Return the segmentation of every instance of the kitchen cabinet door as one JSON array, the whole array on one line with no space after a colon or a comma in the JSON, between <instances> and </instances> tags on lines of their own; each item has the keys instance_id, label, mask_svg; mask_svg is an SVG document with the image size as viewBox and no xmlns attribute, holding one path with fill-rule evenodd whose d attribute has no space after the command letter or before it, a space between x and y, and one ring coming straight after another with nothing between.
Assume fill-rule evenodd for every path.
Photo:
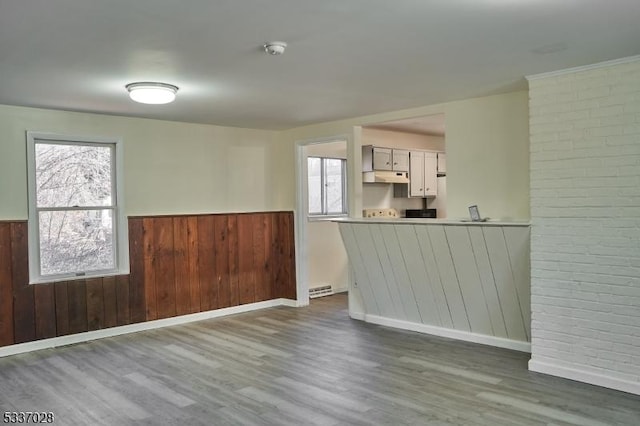
<instances>
[{"instance_id":1,"label":"kitchen cabinet door","mask_svg":"<svg viewBox=\"0 0 640 426\"><path fill-rule=\"evenodd\" d=\"M424 197L424 170L425 152L416 152L412 151L410 154L410 170L409 197Z\"/></svg>"},{"instance_id":2,"label":"kitchen cabinet door","mask_svg":"<svg viewBox=\"0 0 640 426\"><path fill-rule=\"evenodd\" d=\"M393 149L392 153L393 165L393 171L409 172L409 151L403 150Z\"/></svg>"},{"instance_id":3,"label":"kitchen cabinet door","mask_svg":"<svg viewBox=\"0 0 640 426\"><path fill-rule=\"evenodd\" d=\"M410 180L408 197L433 197L437 196L437 156L436 152L410 151L410 170L409 174ZM405 191L404 196L408 196Z\"/></svg>"},{"instance_id":4,"label":"kitchen cabinet door","mask_svg":"<svg viewBox=\"0 0 640 426\"><path fill-rule=\"evenodd\" d=\"M373 170L392 170L392 150L389 148L373 147Z\"/></svg>"},{"instance_id":5,"label":"kitchen cabinet door","mask_svg":"<svg viewBox=\"0 0 640 426\"><path fill-rule=\"evenodd\" d=\"M426 152L424 159L424 196L426 197L437 196L437 173L438 161L436 153Z\"/></svg>"}]
</instances>

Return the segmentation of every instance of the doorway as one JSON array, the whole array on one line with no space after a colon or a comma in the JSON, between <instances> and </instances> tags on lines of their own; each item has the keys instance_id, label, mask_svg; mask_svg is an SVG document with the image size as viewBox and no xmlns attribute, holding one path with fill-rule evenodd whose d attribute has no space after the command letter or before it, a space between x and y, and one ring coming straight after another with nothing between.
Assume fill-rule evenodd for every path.
<instances>
[{"instance_id":1,"label":"doorway","mask_svg":"<svg viewBox=\"0 0 640 426\"><path fill-rule=\"evenodd\" d=\"M296 249L299 254L298 271L298 306L308 305L311 298L338 293L346 292L348 287L348 259L339 233L338 225L331 220L341 216L348 216L348 202L349 194L347 182L347 168L348 136L338 136L326 138L301 141L296 142L296 181L297 185L296 196Z\"/></svg>"}]
</instances>

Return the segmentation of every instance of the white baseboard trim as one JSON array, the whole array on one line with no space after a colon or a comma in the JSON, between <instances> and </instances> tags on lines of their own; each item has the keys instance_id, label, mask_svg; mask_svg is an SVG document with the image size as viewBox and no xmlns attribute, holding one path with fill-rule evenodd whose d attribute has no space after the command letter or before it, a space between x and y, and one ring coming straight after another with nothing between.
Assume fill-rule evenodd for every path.
<instances>
[{"instance_id":1,"label":"white baseboard trim","mask_svg":"<svg viewBox=\"0 0 640 426\"><path fill-rule=\"evenodd\" d=\"M298 307L298 301L280 298L271 300L191 314L115 327L69 335L0 347L0 357L4 357L34 351L85 342L98 339L149 330L199 321L279 306Z\"/></svg>"},{"instance_id":2,"label":"white baseboard trim","mask_svg":"<svg viewBox=\"0 0 640 426\"><path fill-rule=\"evenodd\" d=\"M349 292L348 291L348 287L339 287L337 288L333 288L334 294L343 293Z\"/></svg>"},{"instance_id":3,"label":"white baseboard trim","mask_svg":"<svg viewBox=\"0 0 640 426\"><path fill-rule=\"evenodd\" d=\"M361 312L351 312L350 310L349 314L350 318L351 318L356 320L365 321L366 316L367 315Z\"/></svg>"},{"instance_id":4,"label":"white baseboard trim","mask_svg":"<svg viewBox=\"0 0 640 426\"><path fill-rule=\"evenodd\" d=\"M519 341L492 336L484 335L435 326L428 325L373 315L365 314L361 314L365 322L427 334L487 345L530 353L532 345L528 342ZM351 317L355 319L360 319L355 317L351 313Z\"/></svg>"},{"instance_id":5,"label":"white baseboard trim","mask_svg":"<svg viewBox=\"0 0 640 426\"><path fill-rule=\"evenodd\" d=\"M305 306L296 300L288 299L284 299L280 298L282 299L275 299L281 302L279 306L296 307L298 307Z\"/></svg>"},{"instance_id":6,"label":"white baseboard trim","mask_svg":"<svg viewBox=\"0 0 640 426\"><path fill-rule=\"evenodd\" d=\"M572 365L565 365L556 361L532 359L528 362L528 367L530 371L547 374L586 383L638 395L640 395L640 382L635 382L608 376L593 372L577 368Z\"/></svg>"}]
</instances>

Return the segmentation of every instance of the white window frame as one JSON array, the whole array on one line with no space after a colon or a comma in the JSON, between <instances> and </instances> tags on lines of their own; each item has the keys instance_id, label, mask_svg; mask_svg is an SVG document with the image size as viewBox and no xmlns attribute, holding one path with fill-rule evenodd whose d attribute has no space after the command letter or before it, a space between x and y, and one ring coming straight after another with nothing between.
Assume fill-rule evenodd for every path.
<instances>
[{"instance_id":1,"label":"white window frame","mask_svg":"<svg viewBox=\"0 0 640 426\"><path fill-rule=\"evenodd\" d=\"M321 160L321 200L322 212L318 213L308 211L309 206L308 199L306 205L309 221L321 220L329 218L342 217L348 216L347 183L347 160L343 158L323 156L311 155L306 158L305 168L307 175L307 195L309 191L308 186L308 158L317 158ZM326 177L326 160L341 160L342 183L341 194L342 204L342 212L338 213L328 213L325 181Z\"/></svg>"},{"instance_id":2,"label":"white window frame","mask_svg":"<svg viewBox=\"0 0 640 426\"><path fill-rule=\"evenodd\" d=\"M29 264L29 284L48 283L62 281L129 274L129 258L128 225L124 207L124 144L121 138L115 138L88 136L72 136L41 132L27 131L28 211L28 242ZM63 274L41 275L40 254L39 219L36 196L36 185L35 148L37 143L51 143L89 145L109 146L113 148L112 163L112 177L113 205L109 208L113 211L114 241L114 255L115 267L110 269L80 272L71 272Z\"/></svg>"}]
</instances>

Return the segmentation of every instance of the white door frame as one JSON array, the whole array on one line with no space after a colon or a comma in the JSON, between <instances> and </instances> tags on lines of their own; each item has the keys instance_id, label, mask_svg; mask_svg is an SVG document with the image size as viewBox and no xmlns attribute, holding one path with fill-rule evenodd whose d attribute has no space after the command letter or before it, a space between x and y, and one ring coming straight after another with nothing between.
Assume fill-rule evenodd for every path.
<instances>
[{"instance_id":1,"label":"white door frame","mask_svg":"<svg viewBox=\"0 0 640 426\"><path fill-rule=\"evenodd\" d=\"M339 135L295 141L295 170L296 192L295 228L296 270L297 292L297 305L301 307L309 305L308 256L305 242L307 238L307 212L308 208L307 195L307 165L306 158L304 154L304 148L310 145L334 142L345 141L347 145L347 169L348 173L347 182L348 215L351 210L352 204L351 200L352 188L351 180L353 160L351 154L353 143L353 136L346 134L339 134Z\"/></svg>"}]
</instances>

